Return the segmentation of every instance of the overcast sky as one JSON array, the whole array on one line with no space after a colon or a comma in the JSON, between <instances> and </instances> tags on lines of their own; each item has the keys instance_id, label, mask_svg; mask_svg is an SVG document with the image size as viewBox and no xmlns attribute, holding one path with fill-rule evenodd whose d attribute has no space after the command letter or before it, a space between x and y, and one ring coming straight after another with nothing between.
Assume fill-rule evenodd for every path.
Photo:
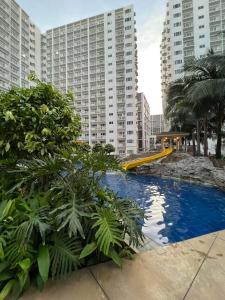
<instances>
[{"instance_id":1,"label":"overcast sky","mask_svg":"<svg viewBox=\"0 0 225 300\"><path fill-rule=\"evenodd\" d=\"M139 72L138 80L139 92L144 92L150 104L152 114L162 113L161 103L160 80L160 47L161 34L165 10L165 0L81 0L17 0L18 4L27 12L35 24L38 25L42 32L48 29L102 13L108 10L114 9L131 4L133 4L137 15L136 18L137 21Z\"/></svg>"}]
</instances>

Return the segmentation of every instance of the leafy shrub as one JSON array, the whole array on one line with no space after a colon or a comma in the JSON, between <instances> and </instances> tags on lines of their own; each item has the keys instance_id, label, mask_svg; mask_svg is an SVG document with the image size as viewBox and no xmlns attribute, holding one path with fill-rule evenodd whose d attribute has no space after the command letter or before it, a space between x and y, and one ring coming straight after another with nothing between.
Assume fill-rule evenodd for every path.
<instances>
[{"instance_id":1,"label":"leafy shrub","mask_svg":"<svg viewBox=\"0 0 225 300\"><path fill-rule=\"evenodd\" d=\"M13 88L12 90L0 93L0 122L1 126L0 135L0 153L2 157L19 158L32 157L36 155L42 156L48 154L59 153L71 147L80 134L80 125L79 118L70 107L72 100L72 94L63 95L51 85L42 83L35 79L37 86L32 88Z\"/></svg>"},{"instance_id":2,"label":"leafy shrub","mask_svg":"<svg viewBox=\"0 0 225 300\"><path fill-rule=\"evenodd\" d=\"M129 256L131 252L124 242L125 238L129 241L130 245L139 246L143 238L141 227L144 216L143 212L132 200L119 198L115 193L102 187L101 182L103 175L109 170L120 170L118 159L104 151L91 152L90 148L80 143L70 143L79 136L79 121L70 109L68 100L48 84L39 83L35 88L27 89L16 89L1 96L10 109L15 120L11 120L16 136L10 138L7 132L1 134L1 140L4 135L4 141L0 170L0 300L10 294L12 299L17 299L29 286L33 281L40 290L49 278L60 278L81 267L111 258L117 265L121 266L121 259L125 254ZM33 132L40 137L27 144L26 134L18 130L32 131L29 111L32 115L32 107L46 105L51 112L53 108L49 103L54 103L54 110L58 112L53 119L51 114L40 114L34 124ZM51 135L45 139L41 138L43 127L51 129ZM22 106L15 103L27 96L23 114ZM6 126L4 117L0 117L0 124ZM66 115L60 113L60 109L67 111ZM7 140L10 144L10 148L6 151ZM10 105L10 101L14 103L16 108ZM23 144L22 148L18 147L19 142ZM17 122L18 129L13 122Z\"/></svg>"}]
</instances>

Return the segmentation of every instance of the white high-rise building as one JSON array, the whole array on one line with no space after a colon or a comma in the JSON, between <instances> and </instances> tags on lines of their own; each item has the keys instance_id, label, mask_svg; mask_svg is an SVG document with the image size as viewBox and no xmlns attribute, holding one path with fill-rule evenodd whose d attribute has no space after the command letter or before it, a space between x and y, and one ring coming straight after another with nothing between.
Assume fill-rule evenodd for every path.
<instances>
[{"instance_id":1,"label":"white high-rise building","mask_svg":"<svg viewBox=\"0 0 225 300\"><path fill-rule=\"evenodd\" d=\"M13 0L0 0L0 90L6 90L13 86L29 87L30 84L26 77L32 72L35 72L41 78L41 33L37 27L30 19L24 10L22 10L18 4Z\"/></svg>"},{"instance_id":2,"label":"white high-rise building","mask_svg":"<svg viewBox=\"0 0 225 300\"><path fill-rule=\"evenodd\" d=\"M107 12L99 15L51 29L42 35L37 27L31 21L29 17L14 0L0 0L0 89L6 90L13 86L28 87L30 84L27 77L31 72L35 72L39 78L54 85L64 92L72 91L75 95L74 107L81 117L82 127L82 134L81 139L92 145L96 143L109 143L114 145L117 154L128 155L137 152L137 118L136 114L137 94L137 53L135 21L135 13L132 5Z\"/></svg>"},{"instance_id":3,"label":"white high-rise building","mask_svg":"<svg viewBox=\"0 0 225 300\"><path fill-rule=\"evenodd\" d=\"M150 147L151 124L150 119L150 107L148 102L144 94L145 93L138 93L137 96L137 114L138 134L138 152L147 151L151 148Z\"/></svg>"},{"instance_id":4,"label":"white high-rise building","mask_svg":"<svg viewBox=\"0 0 225 300\"><path fill-rule=\"evenodd\" d=\"M53 84L65 92L69 91L73 91L75 95L74 107L81 117L83 135L82 133L81 139L88 142L92 145L96 143L111 143L116 149L116 153L123 155L137 153L136 95L137 85L137 54L135 20L135 13L132 5L111 11L86 19L48 30L42 38L43 74L43 79Z\"/></svg>"},{"instance_id":5,"label":"white high-rise building","mask_svg":"<svg viewBox=\"0 0 225 300\"><path fill-rule=\"evenodd\" d=\"M183 65L191 59L195 58L200 58L207 54L208 49L213 49L215 53L224 53L225 47L225 0L169 0L167 3L167 7L166 16L164 24L164 29L162 34L161 51L161 74L162 96L163 107L164 113L166 106L166 91L169 83L183 76Z\"/></svg>"}]
</instances>

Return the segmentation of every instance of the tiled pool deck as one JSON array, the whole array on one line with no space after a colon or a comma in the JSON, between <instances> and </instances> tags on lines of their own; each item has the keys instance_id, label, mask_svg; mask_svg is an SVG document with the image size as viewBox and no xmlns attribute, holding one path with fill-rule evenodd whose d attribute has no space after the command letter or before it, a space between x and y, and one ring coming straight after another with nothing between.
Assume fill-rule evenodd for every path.
<instances>
[{"instance_id":1,"label":"tiled pool deck","mask_svg":"<svg viewBox=\"0 0 225 300\"><path fill-rule=\"evenodd\" d=\"M138 253L133 260L125 260L122 269L117 268L112 262L109 262L92 267L83 269L63 281L54 282L50 282L42 293L35 290L31 290L21 299L26 300L98 300L102 299L119 300L179 300L183 299L194 300L225 300L225 230L178 243Z\"/></svg>"}]
</instances>

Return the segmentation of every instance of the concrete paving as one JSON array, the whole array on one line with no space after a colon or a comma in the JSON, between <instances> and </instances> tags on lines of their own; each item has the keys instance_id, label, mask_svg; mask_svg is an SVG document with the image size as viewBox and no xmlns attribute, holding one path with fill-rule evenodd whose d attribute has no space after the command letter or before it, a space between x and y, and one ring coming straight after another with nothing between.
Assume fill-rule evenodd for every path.
<instances>
[{"instance_id":1,"label":"concrete paving","mask_svg":"<svg viewBox=\"0 0 225 300\"><path fill-rule=\"evenodd\" d=\"M26 300L99 300L103 299L118 300L181 300L185 299L192 300L225 300L225 230L223 231L202 236L175 244L162 247L157 247L153 250L138 253L133 260L124 260L123 268L119 269L111 262L106 263L83 269L73 274L67 280L52 282L50 281L42 293L32 289L21 299Z\"/></svg>"}]
</instances>

